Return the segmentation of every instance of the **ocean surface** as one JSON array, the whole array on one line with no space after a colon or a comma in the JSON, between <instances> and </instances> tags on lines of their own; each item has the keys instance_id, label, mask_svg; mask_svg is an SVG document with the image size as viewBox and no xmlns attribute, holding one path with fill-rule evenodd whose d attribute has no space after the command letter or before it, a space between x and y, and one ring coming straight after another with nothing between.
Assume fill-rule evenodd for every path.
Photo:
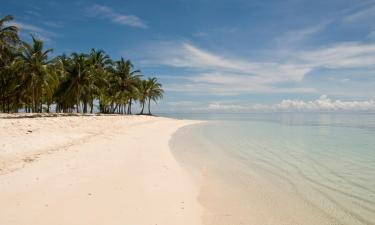
<instances>
[{"instance_id":1,"label":"ocean surface","mask_svg":"<svg viewBox=\"0 0 375 225\"><path fill-rule=\"evenodd\" d=\"M306 224L330 225L337 224L375 224L375 114L303 114L284 113L282 114L176 114L167 116L178 118L207 120L207 122L185 127L175 133L170 143L173 153L177 159L191 174L200 187L199 201L205 207L204 224L221 225L254 224L258 225L269 224L281 225Z\"/></svg>"}]
</instances>

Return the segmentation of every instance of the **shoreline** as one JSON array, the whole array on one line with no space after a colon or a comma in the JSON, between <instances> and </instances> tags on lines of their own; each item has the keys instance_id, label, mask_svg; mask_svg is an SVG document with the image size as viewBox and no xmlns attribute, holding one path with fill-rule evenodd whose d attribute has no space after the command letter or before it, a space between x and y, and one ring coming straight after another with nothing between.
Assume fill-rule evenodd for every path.
<instances>
[{"instance_id":1,"label":"shoreline","mask_svg":"<svg viewBox=\"0 0 375 225\"><path fill-rule=\"evenodd\" d=\"M164 224L202 224L202 208L198 201L199 188L195 185L187 171L176 161L168 145L172 134L182 127L199 122L190 120L180 120L161 117L139 116L94 116L86 117L64 116L0 119L0 134L2 138L0 144L1 159L0 164L0 223L9 225L16 224L26 224L32 221L38 225L57 224Z\"/></svg>"},{"instance_id":2,"label":"shoreline","mask_svg":"<svg viewBox=\"0 0 375 225\"><path fill-rule=\"evenodd\" d=\"M289 125L259 121L223 121L219 123L211 122L196 125L186 126L175 132L171 143L172 151L176 157L177 161L187 169L199 185L200 189L198 200L203 207L203 224L284 224L372 224L374 220L371 213L374 202L374 198L363 199L363 195L372 196L373 192L370 187L375 183L370 179L373 175L372 165L368 163L373 149L368 148L373 141L373 135L365 129L359 128L326 127ZM354 145L347 140L343 140L345 136L353 137L360 141ZM342 161L336 162L337 152L342 152ZM331 140L338 135L342 136L339 143ZM321 146L332 146L322 150ZM313 137L317 142L305 137ZM327 170L331 172L321 177ZM318 162L319 158L327 161ZM354 151L359 147L362 151ZM364 158L361 154L369 154ZM368 171L366 175L361 171ZM364 207L353 207L360 205Z\"/></svg>"}]
</instances>

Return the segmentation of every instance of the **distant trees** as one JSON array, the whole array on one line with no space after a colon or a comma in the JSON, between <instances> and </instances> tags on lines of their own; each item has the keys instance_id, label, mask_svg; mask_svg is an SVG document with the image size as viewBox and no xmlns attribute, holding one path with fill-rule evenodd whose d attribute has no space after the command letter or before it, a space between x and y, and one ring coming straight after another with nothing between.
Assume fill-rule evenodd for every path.
<instances>
[{"instance_id":1,"label":"distant trees","mask_svg":"<svg viewBox=\"0 0 375 225\"><path fill-rule=\"evenodd\" d=\"M161 84L154 78L143 79L139 70L135 70L130 60L121 59L116 61L112 60L104 51L93 49L87 54L74 52L69 56L63 54L54 58L48 57L53 49L45 49L42 41L32 36L32 43L22 42L18 36L18 28L14 26L6 26L7 22L11 21L14 17L6 16L0 20L0 112L18 112L21 108L26 112L50 112L54 104L56 112L62 112L93 113L94 103L98 102L98 110L102 113L110 113L131 114L133 102L139 102L141 106L140 115L144 113L145 104L148 104L148 114L151 114L150 106L151 102L161 99L164 93Z\"/></svg>"}]
</instances>

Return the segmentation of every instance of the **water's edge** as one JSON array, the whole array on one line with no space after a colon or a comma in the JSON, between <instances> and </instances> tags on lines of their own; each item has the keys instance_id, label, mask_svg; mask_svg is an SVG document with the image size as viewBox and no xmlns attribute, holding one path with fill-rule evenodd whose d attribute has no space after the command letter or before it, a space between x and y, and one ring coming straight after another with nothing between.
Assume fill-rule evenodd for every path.
<instances>
[{"instance_id":1,"label":"water's edge","mask_svg":"<svg viewBox=\"0 0 375 225\"><path fill-rule=\"evenodd\" d=\"M243 143L229 135L217 140L208 138L212 132L223 128L227 129L226 134L231 134L233 128L223 125L218 121L213 121L182 127L174 133L170 141L170 148L173 155L180 164L189 171L194 180L200 187L199 202L205 209L203 220L205 224L328 224L374 224L371 215L375 210L372 195L368 201L361 193L371 194L371 186L367 187L348 179L344 175L318 174L326 170L324 163L312 164L312 167L304 168L301 164L305 163L305 156L299 143L294 140L287 139L284 143L278 142L274 145L262 144L257 140ZM349 188L356 187L364 192L354 191L330 182L345 182ZM238 151L239 143L246 146L251 152ZM273 150L282 144L282 152L277 152ZM327 178L315 178L317 174ZM267 129L263 136L269 135ZM310 128L298 128L307 131ZM352 208L359 206L360 210ZM228 151L233 146L233 151ZM230 142L225 144L220 142ZM274 154L283 154L278 156Z\"/></svg>"}]
</instances>

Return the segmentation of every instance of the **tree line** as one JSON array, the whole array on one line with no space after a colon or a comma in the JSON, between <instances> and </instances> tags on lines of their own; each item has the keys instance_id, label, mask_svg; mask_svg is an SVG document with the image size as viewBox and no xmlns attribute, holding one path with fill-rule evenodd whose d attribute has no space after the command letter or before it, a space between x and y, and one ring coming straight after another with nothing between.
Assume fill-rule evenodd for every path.
<instances>
[{"instance_id":1,"label":"tree line","mask_svg":"<svg viewBox=\"0 0 375 225\"><path fill-rule=\"evenodd\" d=\"M55 112L72 113L93 113L95 102L100 113L108 113L131 114L133 103L139 103L141 110L139 114L144 114L146 105L149 114L151 114L150 106L152 101L156 101L162 98L164 92L161 85L155 77L144 79L139 70L135 70L132 62L121 57L119 60L113 60L102 50L93 49L88 53L73 53L69 55L63 54L53 58L48 57L53 49L45 49L43 41L32 36L32 42L28 43L21 40L18 34L19 30L17 26L6 26L14 17L6 16L0 20L0 111L9 113L23 111L27 113L32 113L50 112L53 107Z\"/></svg>"}]
</instances>

